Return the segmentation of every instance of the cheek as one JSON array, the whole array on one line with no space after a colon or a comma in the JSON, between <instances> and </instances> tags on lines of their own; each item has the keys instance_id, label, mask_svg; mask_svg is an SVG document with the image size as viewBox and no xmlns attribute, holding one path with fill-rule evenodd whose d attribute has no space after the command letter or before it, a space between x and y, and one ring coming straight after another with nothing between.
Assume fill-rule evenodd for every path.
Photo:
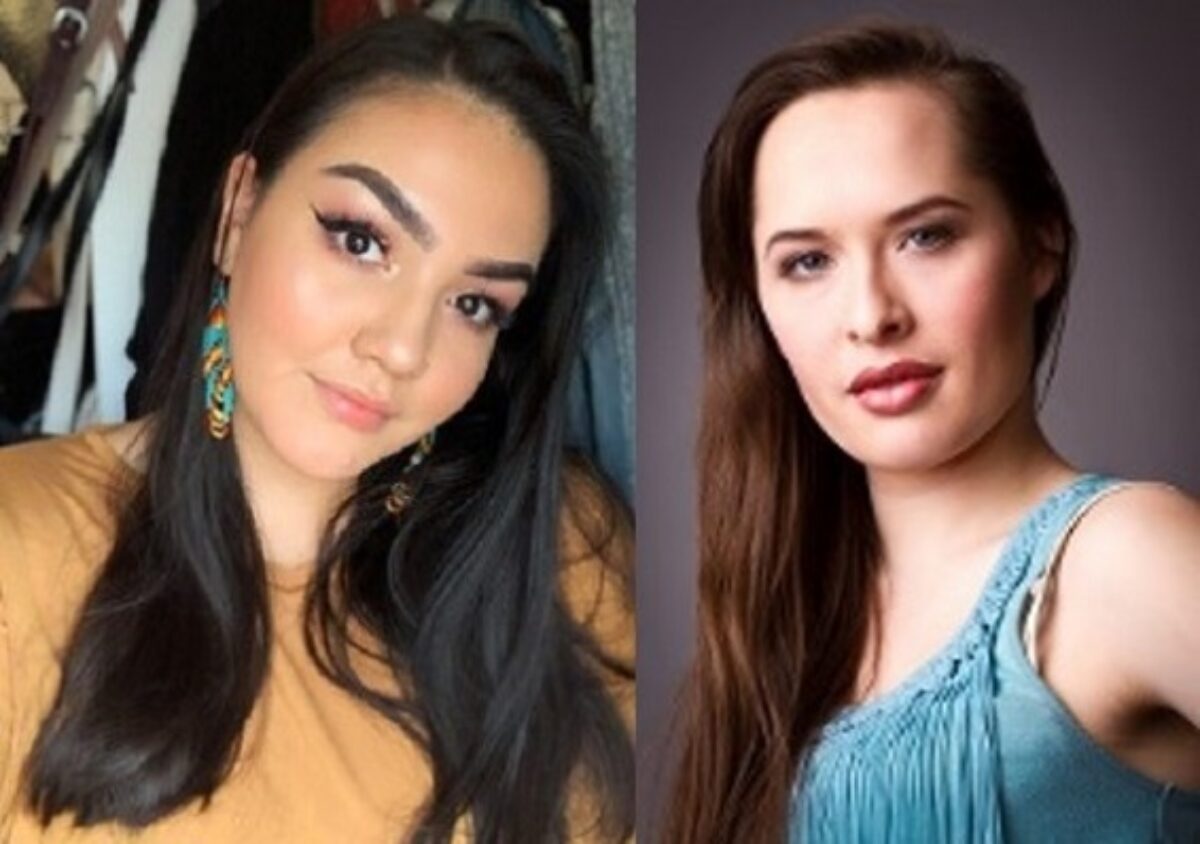
<instances>
[{"instance_id":1,"label":"cheek","mask_svg":"<svg viewBox=\"0 0 1200 844\"><path fill-rule=\"evenodd\" d=\"M833 360L830 356L834 339L827 327L834 325L833 316L823 313L827 306L819 295L800 296L797 291L775 285L772 289L760 290L759 303L771 333L801 392L807 398L811 398L819 384L829 378L832 370L827 364Z\"/></svg>"},{"instance_id":2,"label":"cheek","mask_svg":"<svg viewBox=\"0 0 1200 844\"><path fill-rule=\"evenodd\" d=\"M977 349L982 365L994 364L997 353L1003 352L1006 359L1011 359L1013 351L1019 349L1025 341L1032 318L1032 303L1024 301L1015 268L994 259L980 261L964 270L957 278L949 294L932 298L928 305L931 316L929 324L940 328L946 340L959 349Z\"/></svg>"},{"instance_id":3,"label":"cheek","mask_svg":"<svg viewBox=\"0 0 1200 844\"><path fill-rule=\"evenodd\" d=\"M424 428L433 428L461 410L477 389L485 376L495 342L477 337L463 336L465 329L451 325L443 327L429 368L421 380L421 396L419 402Z\"/></svg>"},{"instance_id":4,"label":"cheek","mask_svg":"<svg viewBox=\"0 0 1200 844\"><path fill-rule=\"evenodd\" d=\"M267 373L277 373L328 346L338 334L337 327L343 320L339 314L339 299L311 268L312 262L276 260L249 261L231 285L229 321L236 364L245 376L248 368Z\"/></svg>"}]
</instances>

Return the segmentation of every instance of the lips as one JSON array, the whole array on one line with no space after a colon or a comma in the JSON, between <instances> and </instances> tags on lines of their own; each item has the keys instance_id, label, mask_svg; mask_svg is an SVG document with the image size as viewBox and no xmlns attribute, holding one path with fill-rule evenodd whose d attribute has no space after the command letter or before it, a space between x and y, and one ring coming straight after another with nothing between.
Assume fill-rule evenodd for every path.
<instances>
[{"instance_id":1,"label":"lips","mask_svg":"<svg viewBox=\"0 0 1200 844\"><path fill-rule=\"evenodd\" d=\"M890 386L899 382L916 379L931 378L939 374L943 368L934 365L912 360L903 360L882 368L862 370L850 385L849 390L852 394L859 394L865 391Z\"/></svg>"},{"instance_id":2,"label":"lips","mask_svg":"<svg viewBox=\"0 0 1200 844\"><path fill-rule=\"evenodd\" d=\"M317 390L323 404L333 417L359 431L372 432L381 428L394 413L387 401L372 397L354 388L334 382L329 382L313 377Z\"/></svg>"},{"instance_id":3,"label":"lips","mask_svg":"<svg viewBox=\"0 0 1200 844\"><path fill-rule=\"evenodd\" d=\"M847 391L855 396L865 409L874 414L890 416L904 413L916 407L920 402L938 383L942 367L914 360L902 360L882 368L863 369L851 384Z\"/></svg>"}]
</instances>

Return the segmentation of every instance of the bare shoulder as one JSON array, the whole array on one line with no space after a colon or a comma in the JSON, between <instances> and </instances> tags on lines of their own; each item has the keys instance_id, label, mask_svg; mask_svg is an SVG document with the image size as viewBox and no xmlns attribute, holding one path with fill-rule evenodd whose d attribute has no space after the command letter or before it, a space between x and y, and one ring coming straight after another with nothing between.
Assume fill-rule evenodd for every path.
<instances>
[{"instance_id":1,"label":"bare shoulder","mask_svg":"<svg viewBox=\"0 0 1200 844\"><path fill-rule=\"evenodd\" d=\"M1200 503L1175 487L1157 483L1130 483L1117 488L1097 502L1078 526L1066 552L1068 556L1087 557L1090 575L1099 580L1098 585L1124 592L1131 589L1130 598L1146 597L1146 590L1157 591L1170 584L1181 585L1200 577Z\"/></svg>"},{"instance_id":2,"label":"bare shoulder","mask_svg":"<svg viewBox=\"0 0 1200 844\"><path fill-rule=\"evenodd\" d=\"M1162 483L1137 483L1125 485L1102 498L1080 522L1063 554L1063 593L1076 596L1093 622L1089 626L1112 662L1113 669L1132 679L1150 701L1179 711L1200 725L1200 674L1195 667L1195 654L1200 652L1200 626L1195 623L1196 609L1200 604L1200 503L1184 493Z\"/></svg>"}]
</instances>

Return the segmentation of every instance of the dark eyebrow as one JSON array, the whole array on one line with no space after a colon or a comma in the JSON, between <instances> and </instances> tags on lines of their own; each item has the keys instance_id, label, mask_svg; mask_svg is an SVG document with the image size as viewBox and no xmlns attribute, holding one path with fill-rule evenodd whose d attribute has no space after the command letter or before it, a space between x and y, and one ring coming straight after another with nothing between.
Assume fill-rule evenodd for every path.
<instances>
[{"instance_id":1,"label":"dark eyebrow","mask_svg":"<svg viewBox=\"0 0 1200 844\"><path fill-rule=\"evenodd\" d=\"M529 285L533 283L535 272L534 267L529 263L491 260L481 260L473 263L466 268L466 275L493 280L504 281L518 281Z\"/></svg>"},{"instance_id":2,"label":"dark eyebrow","mask_svg":"<svg viewBox=\"0 0 1200 844\"><path fill-rule=\"evenodd\" d=\"M970 207L967 203L944 195L934 195L905 206L890 213L885 219L885 223L889 226L894 226L928 211L939 208L948 208L963 211L969 211Z\"/></svg>"},{"instance_id":3,"label":"dark eyebrow","mask_svg":"<svg viewBox=\"0 0 1200 844\"><path fill-rule=\"evenodd\" d=\"M971 211L970 206L964 202L945 195L934 195L904 206L889 213L884 221L886 226L892 227L936 208L948 208L963 211ZM826 236L821 229L807 228L805 229L785 229L773 233L764 246L763 255L765 256L776 242L799 240L820 240Z\"/></svg>"},{"instance_id":4,"label":"dark eyebrow","mask_svg":"<svg viewBox=\"0 0 1200 844\"><path fill-rule=\"evenodd\" d=\"M321 171L326 174L351 179L357 181L369 189L400 226L405 229L418 245L427 251L433 248L438 242L437 235L429 221L417 210L398 187L379 171L367 165L352 163L344 163L328 166Z\"/></svg>"}]
</instances>

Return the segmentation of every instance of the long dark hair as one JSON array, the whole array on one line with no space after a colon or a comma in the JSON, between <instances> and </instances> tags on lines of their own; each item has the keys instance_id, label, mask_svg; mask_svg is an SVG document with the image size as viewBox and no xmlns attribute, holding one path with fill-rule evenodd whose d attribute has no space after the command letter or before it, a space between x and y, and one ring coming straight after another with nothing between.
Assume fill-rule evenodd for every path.
<instances>
[{"instance_id":1,"label":"long dark hair","mask_svg":"<svg viewBox=\"0 0 1200 844\"><path fill-rule=\"evenodd\" d=\"M708 147L699 202L704 288L703 320L705 379L699 451L700 525L699 644L681 715L682 757L667 820L665 840L672 842L775 841L784 838L789 793L805 749L822 723L849 699L866 643L880 543L862 468L820 429L807 408L759 308L751 235L754 163L763 132L784 107L808 93L899 79L925 85L944 98L957 120L967 165L998 188L1028 250L1049 250L1057 264L1056 284L1037 304L1033 325L1036 360L1056 344L1073 260L1074 232L1065 198L1038 137L1020 86L1004 69L985 59L961 51L933 30L864 23L796 42L761 62L743 81Z\"/></svg>"},{"instance_id":2,"label":"long dark hair","mask_svg":"<svg viewBox=\"0 0 1200 844\"><path fill-rule=\"evenodd\" d=\"M435 453L419 467L415 498L398 521L385 511L385 495L407 461L407 449L368 468L325 531L304 609L308 650L327 679L384 715L422 745L432 762L433 789L414 827L401 831L420 841L446 841L464 815L478 840L501 842L557 841L566 837L569 785L585 782L599 832L623 838L632 825L632 751L630 739L604 684L614 675L629 678L632 670L603 652L565 604L559 538L572 486L564 484L564 392L567 367L577 348L585 297L603 250L607 211L604 161L564 85L515 36L488 25L447 26L417 15L403 15L354 33L311 56L285 83L247 135L263 188L299 148L357 98L415 84L454 86L508 113L544 156L550 175L552 231L534 283L513 324L500 334L485 381L463 409L439 429ZM199 355L220 215L219 190L196 245L150 381L147 469L120 498L114 547L83 607L64 658L61 685L25 768L30 801L44 823L67 811L82 825L113 821L136 827L147 825L194 799L208 800L232 768L247 719L263 688L272 633L266 568L232 442L213 440L205 431ZM371 685L356 669L364 655L388 666L404 693ZM603 498L589 493L586 508L596 525L608 518L594 505Z\"/></svg>"}]
</instances>

